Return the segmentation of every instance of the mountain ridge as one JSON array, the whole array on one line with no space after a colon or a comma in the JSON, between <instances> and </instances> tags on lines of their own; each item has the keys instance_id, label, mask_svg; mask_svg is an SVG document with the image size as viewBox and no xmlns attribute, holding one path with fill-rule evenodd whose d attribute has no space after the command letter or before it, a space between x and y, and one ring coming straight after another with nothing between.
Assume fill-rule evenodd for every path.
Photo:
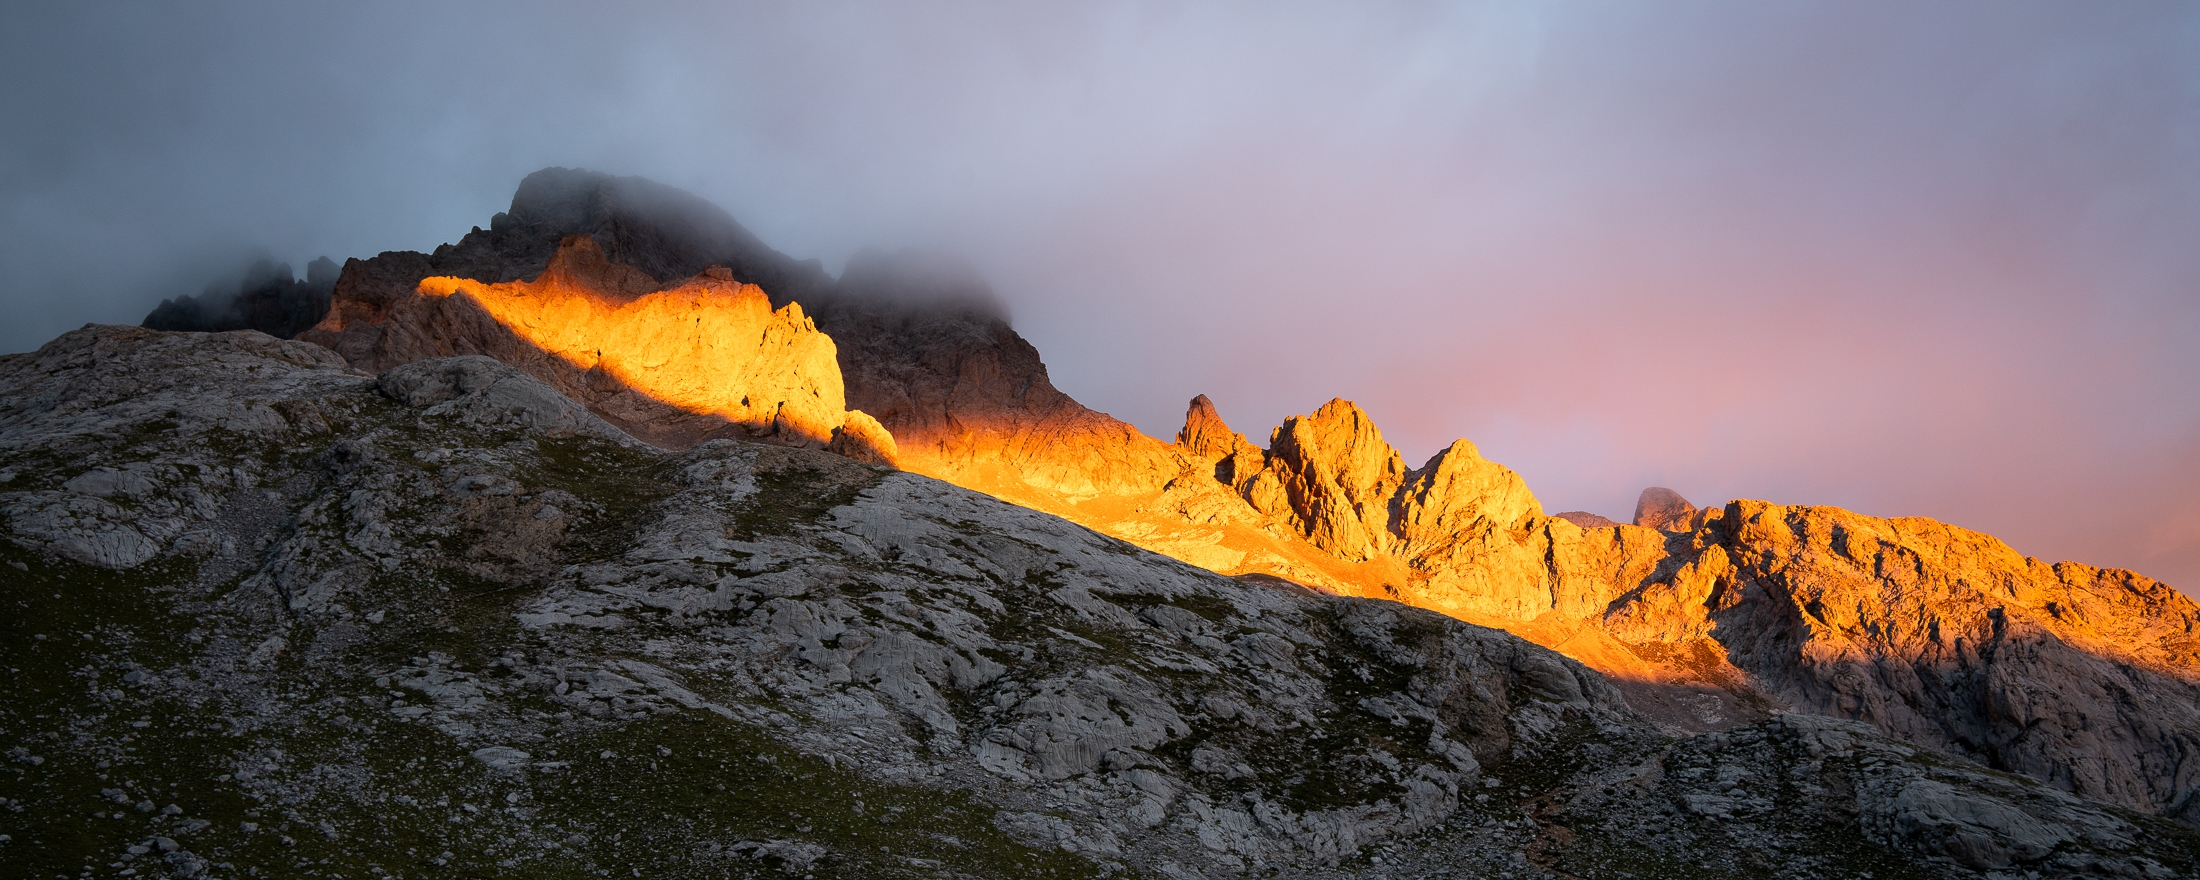
<instances>
[{"instance_id":1,"label":"mountain ridge","mask_svg":"<svg viewBox=\"0 0 2200 880\"><path fill-rule=\"evenodd\" d=\"M370 372L456 351L390 345L386 340L429 335L388 317L420 296L395 289L425 267L501 278L533 268L549 238L588 233L610 254L667 272L724 264L737 280L779 278L774 304L799 303L834 344L849 408L871 414L893 441L898 466L1074 520L1150 550L1227 574L1274 576L1342 594L1389 598L1511 631L1585 661L1619 681L1636 707L1681 732L1755 721L1782 707L1806 707L1856 719L2117 803L2199 819L2200 768L2158 765L2156 756L2200 751L2200 700L2192 644L2200 611L2180 594L2134 573L2037 563L1976 532L1912 527L1838 510L1741 502L1699 510L1669 490L1646 490L1634 524L1582 528L1570 518L1546 516L1521 478L1461 440L1411 469L1362 410L1341 398L1283 422L1260 448L1227 425L1210 399L1195 397L1173 445L1079 404L1052 386L1037 352L983 303L991 294L963 275L943 285L935 268L918 272L925 296L893 297L893 260L867 260L849 288L763 245L719 209L638 180L550 168L527 178L505 217L430 256L389 255L348 263L329 320L300 337L331 346ZM1926 620L1956 642L1915 643L1859 633L1890 619ZM1824 620L1827 596L1870 610ZM2065 598L2039 607L2010 601L2047 589ZM676 228L701 216L715 232L685 235ZM2100 659L2125 670L2104 678L2091 668ZM1903 592L1911 583L1957 584L1949 589ZM1875 605L1865 597L1889 592L1909 599Z\"/></svg>"}]
</instances>

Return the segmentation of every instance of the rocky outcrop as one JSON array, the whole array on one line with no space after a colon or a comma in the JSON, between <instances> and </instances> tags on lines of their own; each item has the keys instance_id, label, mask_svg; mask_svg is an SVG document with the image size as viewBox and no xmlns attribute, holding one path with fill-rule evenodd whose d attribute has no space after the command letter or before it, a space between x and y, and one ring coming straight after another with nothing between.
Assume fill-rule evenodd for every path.
<instances>
[{"instance_id":1,"label":"rocky outcrop","mask_svg":"<svg viewBox=\"0 0 2200 880\"><path fill-rule=\"evenodd\" d=\"M835 430L826 451L862 462L899 468L900 460L897 443L891 434L875 419L861 411L848 411L842 425Z\"/></svg>"},{"instance_id":2,"label":"rocky outcrop","mask_svg":"<svg viewBox=\"0 0 2200 880\"><path fill-rule=\"evenodd\" d=\"M760 287L738 283L720 266L668 287L630 266L609 262L594 238L570 236L536 280L488 284L455 276L432 276L419 281L414 295L392 303L375 333L355 336L347 358L353 365L389 368L430 358L479 353L518 366L635 435L662 445L685 446L713 436L741 436L794 445L823 446L833 441L848 417L832 340L818 331L797 303L774 309ZM874 420L841 443L863 442L869 458L882 459Z\"/></svg>"},{"instance_id":3,"label":"rocky outcrop","mask_svg":"<svg viewBox=\"0 0 2200 880\"><path fill-rule=\"evenodd\" d=\"M325 256L308 263L307 279L298 281L288 264L262 259L252 265L232 290L222 284L210 285L199 295L164 299L144 320L142 325L155 330L218 332L249 329L288 339L322 321L329 308L332 292L338 276L336 265Z\"/></svg>"},{"instance_id":4,"label":"rocky outcrop","mask_svg":"<svg viewBox=\"0 0 2200 880\"><path fill-rule=\"evenodd\" d=\"M1353 403L1335 398L1308 416L1291 416L1272 435L1266 467L1245 480L1239 490L1255 510L1294 525L1312 544L1349 562L1364 562L1390 553L1396 542L1391 526L1391 502L1408 478L1400 453L1384 441L1370 419Z\"/></svg>"},{"instance_id":5,"label":"rocky outcrop","mask_svg":"<svg viewBox=\"0 0 2200 880\"><path fill-rule=\"evenodd\" d=\"M1223 485L1237 486L1241 472L1249 476L1258 472L1265 464L1266 451L1251 443L1244 435L1231 429L1208 397L1202 393L1190 401L1184 426L1177 435L1176 444L1179 449L1196 459L1213 462L1215 479Z\"/></svg>"},{"instance_id":6,"label":"rocky outcrop","mask_svg":"<svg viewBox=\"0 0 2200 880\"><path fill-rule=\"evenodd\" d=\"M1143 552L1063 520L929 479L800 449L717 440L677 453L634 442L530 374L481 358L432 359L363 377L323 350L254 333L186 334L94 326L0 362L0 584L11 611L0 631L15 678L0 724L9 744L8 859L26 874L66 873L99 858L145 875L280 874L304 862L483 877L806 873L951 876L1598 876L1670 864L1965 878L1993 869L2055 876L2189 874L2200 862L2189 832L1890 742L1865 725L1794 717L1676 742L1633 719L1603 676L1519 638L1397 604L1233 580ZM136 559L68 556L125 526L152 547Z\"/></svg>"},{"instance_id":7,"label":"rocky outcrop","mask_svg":"<svg viewBox=\"0 0 2200 880\"><path fill-rule=\"evenodd\" d=\"M1685 530L1696 508L1675 491L1661 487L1645 488L1639 497L1632 521L1634 525L1661 530Z\"/></svg>"},{"instance_id":8,"label":"rocky outcrop","mask_svg":"<svg viewBox=\"0 0 2200 880\"><path fill-rule=\"evenodd\" d=\"M1868 721L1890 732L2107 802L2179 815L2200 789L2200 772L2176 756L2200 753L2200 607L2168 586L2129 572L2030 560L1989 536L1918 518L1883 520L1836 509L1737 501L1710 512L1674 560L1680 566L1613 605L1605 629L1630 644L1677 644L1709 636L1768 693L1794 708Z\"/></svg>"}]
</instances>

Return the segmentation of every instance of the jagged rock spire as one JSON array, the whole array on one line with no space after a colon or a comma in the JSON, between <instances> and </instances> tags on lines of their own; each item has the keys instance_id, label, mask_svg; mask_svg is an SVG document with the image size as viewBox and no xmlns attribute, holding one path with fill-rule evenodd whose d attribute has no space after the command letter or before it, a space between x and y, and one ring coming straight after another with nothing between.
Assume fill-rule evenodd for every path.
<instances>
[{"instance_id":1,"label":"jagged rock spire","mask_svg":"<svg viewBox=\"0 0 2200 880\"><path fill-rule=\"evenodd\" d=\"M1197 457L1219 461L1237 456L1241 463L1249 461L1257 468L1261 450L1255 446L1242 434L1231 429L1221 416L1210 398L1203 394L1194 397L1190 402L1184 426L1178 433L1176 440L1179 447Z\"/></svg>"}]
</instances>

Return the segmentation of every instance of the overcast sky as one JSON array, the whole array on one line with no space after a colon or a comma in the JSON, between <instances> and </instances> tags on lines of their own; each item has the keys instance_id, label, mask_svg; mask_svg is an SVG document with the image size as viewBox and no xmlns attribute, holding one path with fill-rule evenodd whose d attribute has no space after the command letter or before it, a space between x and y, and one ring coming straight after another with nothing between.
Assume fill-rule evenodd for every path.
<instances>
[{"instance_id":1,"label":"overcast sky","mask_svg":"<svg viewBox=\"0 0 2200 880\"><path fill-rule=\"evenodd\" d=\"M2200 4L1863 3L1180 4L557 5L66 4L11 9L0 52L0 350L23 351L86 321L136 323L161 297L192 291L254 248L292 262L433 247L488 221L525 173L553 163L647 176L709 196L781 250L836 267L862 245L939 247L965 255L988 276L1065 391L1167 440L1196 392L1258 442L1277 421L1339 395L1362 403L1415 465L1459 435L1523 473L1546 506L1627 518L1643 485L1668 485L1701 504L1740 496L1936 518L1994 533L2030 555L2134 568L2192 590L2200 585Z\"/></svg>"}]
</instances>

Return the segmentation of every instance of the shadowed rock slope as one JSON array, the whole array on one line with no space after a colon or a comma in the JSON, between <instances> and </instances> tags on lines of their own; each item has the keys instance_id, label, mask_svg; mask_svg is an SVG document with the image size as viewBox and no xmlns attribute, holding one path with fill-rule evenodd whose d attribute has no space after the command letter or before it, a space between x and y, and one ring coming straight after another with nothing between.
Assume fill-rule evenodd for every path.
<instances>
[{"instance_id":1,"label":"shadowed rock slope","mask_svg":"<svg viewBox=\"0 0 2200 880\"><path fill-rule=\"evenodd\" d=\"M0 774L0 851L21 876L69 875L117 864L139 876L554 876L1066 877L1729 876L2181 876L2200 868L2193 831L1886 740L1863 724L1797 715L1678 741L1639 721L1595 672L1521 639L1394 603L1237 582L945 483L805 449L716 441L675 453L640 444L525 372L484 358L434 359L363 377L324 349L250 333L176 334L95 325L0 363L0 632L13 688L0 713L9 762Z\"/></svg>"}]
</instances>

